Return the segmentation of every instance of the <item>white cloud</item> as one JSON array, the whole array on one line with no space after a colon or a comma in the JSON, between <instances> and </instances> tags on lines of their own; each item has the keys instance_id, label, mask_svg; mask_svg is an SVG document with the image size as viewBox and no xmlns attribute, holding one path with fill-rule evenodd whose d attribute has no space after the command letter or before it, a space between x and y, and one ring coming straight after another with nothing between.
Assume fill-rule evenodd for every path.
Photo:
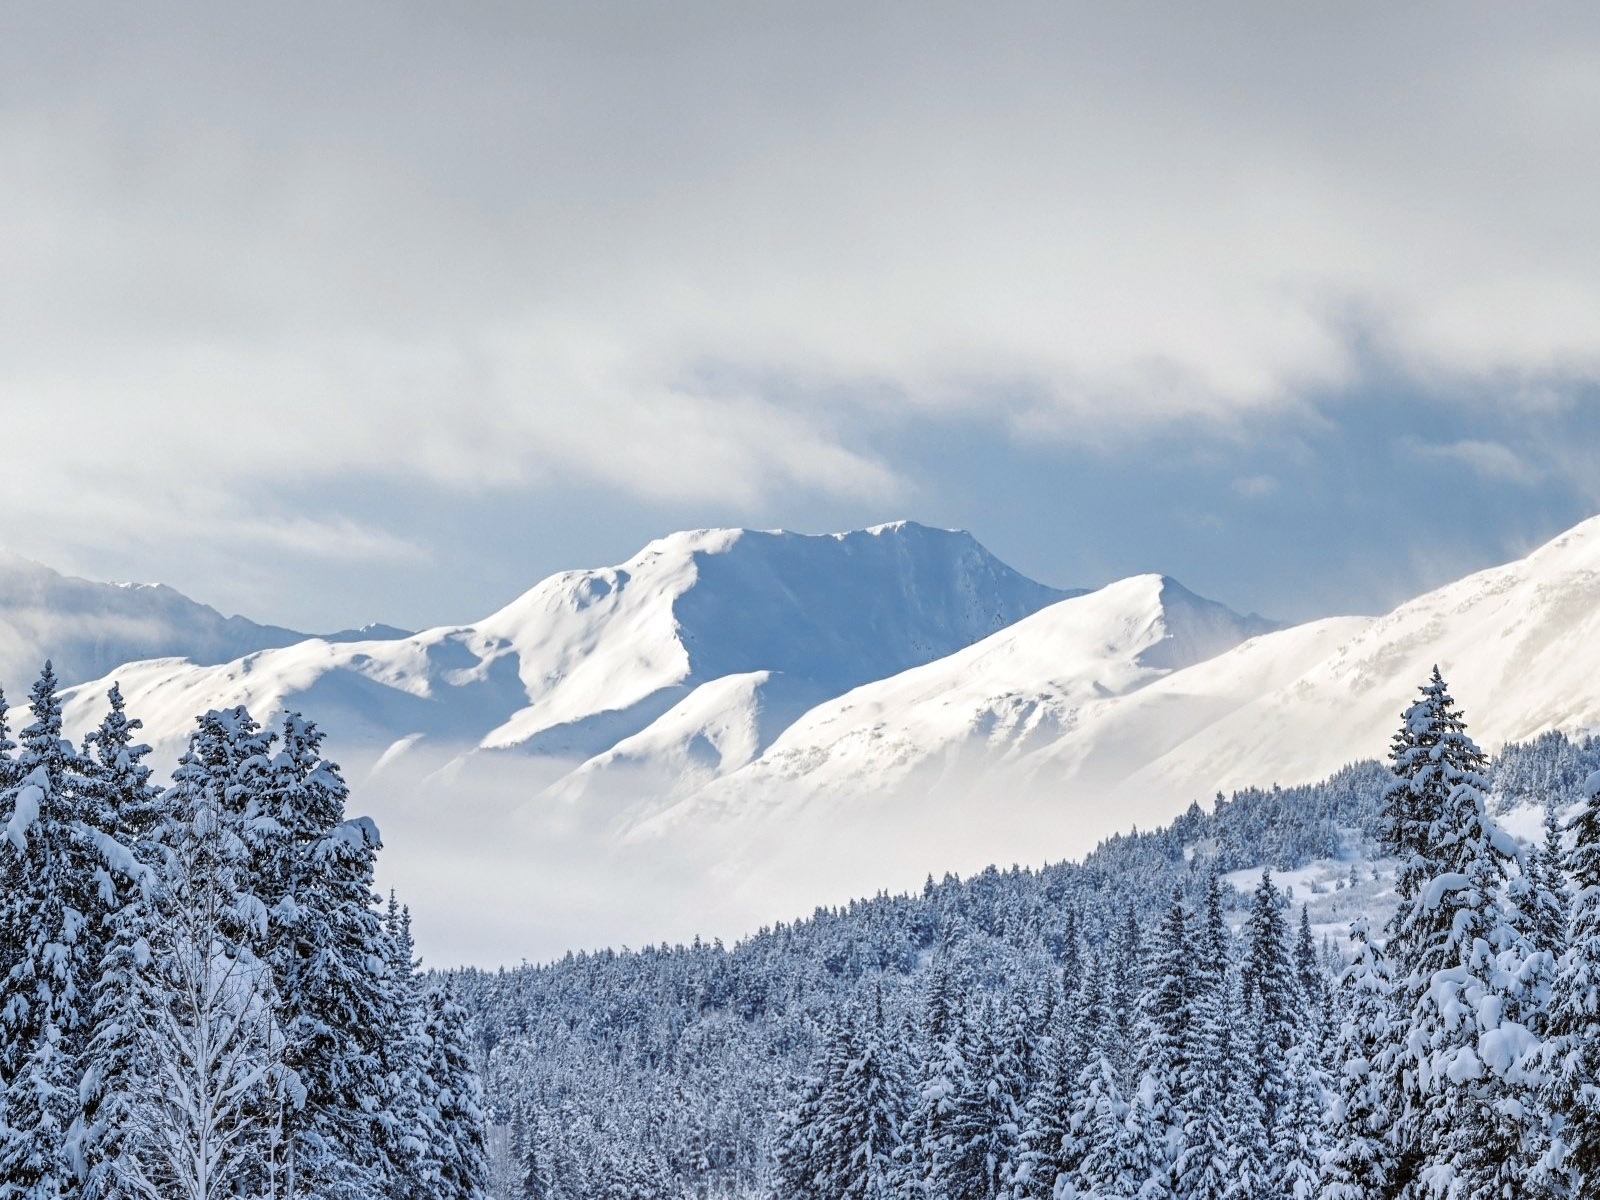
<instances>
[{"instance_id":1,"label":"white cloud","mask_svg":"<svg viewBox=\"0 0 1600 1200\"><path fill-rule=\"evenodd\" d=\"M1196 418L1225 425L1358 380L1357 334L1394 362L1445 387L1492 377L1526 393L1600 373L1600 245L1588 235L1600 184L1595 15L1578 7L1537 22L1498 7L1461 22L1446 8L1161 10L1053 5L627 8L547 4L502 11L395 5L373 13L292 3L251 19L146 21L117 6L88 22L41 8L0 49L0 146L9 180L0 208L0 388L10 440L0 494L12 513L44 515L39 447L73 443L75 486L157 505L198 526L213 514L168 491L172 478L233 497L343 476L414 480L465 491L578 479L646 500L715 501L734 515L785 489L884 500L907 493L899 466L860 425L986 415L1028 438L1107 439ZM1479 470L1514 469L1469 450Z\"/></svg>"},{"instance_id":2,"label":"white cloud","mask_svg":"<svg viewBox=\"0 0 1600 1200\"><path fill-rule=\"evenodd\" d=\"M1266 474L1257 474L1235 478L1232 483L1232 488L1240 496L1252 499L1264 498L1273 494L1278 490L1279 482L1274 476Z\"/></svg>"},{"instance_id":3,"label":"white cloud","mask_svg":"<svg viewBox=\"0 0 1600 1200\"><path fill-rule=\"evenodd\" d=\"M1446 443L1406 442L1406 448L1419 457L1458 463L1487 480L1531 486L1541 482L1546 474L1504 444L1483 440L1465 439Z\"/></svg>"}]
</instances>

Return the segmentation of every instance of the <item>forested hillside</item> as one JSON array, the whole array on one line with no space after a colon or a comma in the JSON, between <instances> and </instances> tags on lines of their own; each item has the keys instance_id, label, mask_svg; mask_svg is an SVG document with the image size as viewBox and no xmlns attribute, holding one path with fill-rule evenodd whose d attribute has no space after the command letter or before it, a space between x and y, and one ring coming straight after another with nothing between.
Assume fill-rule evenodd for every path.
<instances>
[{"instance_id":1,"label":"forested hillside","mask_svg":"<svg viewBox=\"0 0 1600 1200\"><path fill-rule=\"evenodd\" d=\"M762 931L731 948L702 944L572 955L548 965L456 976L484 1060L493 1121L495 1191L506 1198L738 1197L1134 1198L1587 1195L1595 1163L1583 1157L1594 1069L1597 926L1592 888L1600 883L1600 803L1584 785L1600 761L1600 745L1552 734L1483 761L1437 676L1406 714L1387 763L1354 764L1318 786L1240 792L1160 830L1113 838L1081 862L928 881L920 895L880 896ZM1491 812L1544 808L1544 834L1523 850L1502 832ZM1572 834L1563 837L1556 816L1582 801ZM1316 880L1295 896L1283 873Z\"/></svg>"},{"instance_id":2,"label":"forested hillside","mask_svg":"<svg viewBox=\"0 0 1600 1200\"><path fill-rule=\"evenodd\" d=\"M0 696L0 1192L5 1200L211 1200L225 1196L279 1200L473 1200L483 1194L484 1140L481 1090L471 1060L465 1013L448 987L429 987L413 962L408 913L391 898L386 914L371 889L379 835L370 819L345 819L347 791L336 766L321 757L321 731L290 714L276 731L262 730L242 708L201 716L169 788L156 787L133 719L113 686L104 720L78 747L63 739L55 678L48 664L31 693L29 720L14 743Z\"/></svg>"}]
</instances>

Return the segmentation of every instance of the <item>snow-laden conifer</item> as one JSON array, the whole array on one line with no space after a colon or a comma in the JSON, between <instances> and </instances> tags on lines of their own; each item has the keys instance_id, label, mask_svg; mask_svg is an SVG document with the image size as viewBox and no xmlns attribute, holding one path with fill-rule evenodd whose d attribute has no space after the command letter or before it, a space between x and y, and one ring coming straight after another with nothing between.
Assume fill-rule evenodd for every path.
<instances>
[{"instance_id":1,"label":"snow-laden conifer","mask_svg":"<svg viewBox=\"0 0 1600 1200\"><path fill-rule=\"evenodd\" d=\"M1420 699L1407 712L1394 744L1390 841L1401 860L1397 882L1399 904L1389 924L1402 1046L1390 1074L1399 1094L1397 1184L1465 1198L1496 1195L1527 1175L1529 1125L1506 1114L1519 1067L1536 1044L1529 1030L1515 1018L1515 982L1505 968L1525 955L1527 948L1504 903L1504 890L1515 855L1514 842L1487 816L1482 754L1465 731L1465 723L1436 668Z\"/></svg>"},{"instance_id":2,"label":"snow-laden conifer","mask_svg":"<svg viewBox=\"0 0 1600 1200\"><path fill-rule=\"evenodd\" d=\"M291 1196L289 1181L274 1171L279 1134L275 1097L281 1041L274 1014L275 991L268 967L249 946L261 917L250 897L246 852L238 819L239 766L248 760L255 727L237 714L210 713L202 719L166 798L171 817L154 929L125 928L110 967L123 973L133 1001L115 1015L131 1021L142 1058L118 1083L129 1090L125 1124L108 1143L116 1150L110 1165L109 1194L151 1200L214 1200L233 1195Z\"/></svg>"},{"instance_id":3,"label":"snow-laden conifer","mask_svg":"<svg viewBox=\"0 0 1600 1200\"><path fill-rule=\"evenodd\" d=\"M1328 1143L1321 1166L1320 1200L1360 1200L1385 1194L1394 1173L1392 1137L1393 1097L1380 1067L1392 1053L1397 1034L1390 1020L1394 987L1387 959L1371 937L1366 917L1353 921L1349 935L1354 959L1339 978L1337 1008L1339 1016L1338 1042L1333 1056L1334 1098L1328 1109Z\"/></svg>"},{"instance_id":4,"label":"snow-laden conifer","mask_svg":"<svg viewBox=\"0 0 1600 1200\"><path fill-rule=\"evenodd\" d=\"M61 704L49 662L31 691L31 723L22 731L15 783L6 797L3 854L9 861L7 894L0 896L0 934L7 953L6 974L0 982L0 1029L4 1033L0 1072L0 1197L34 1200L68 1194L78 1186L81 1165L78 1147L82 1132L79 1089L103 934L102 862L94 840L81 784L81 765L73 747L62 738Z\"/></svg>"},{"instance_id":5,"label":"snow-laden conifer","mask_svg":"<svg viewBox=\"0 0 1600 1200\"><path fill-rule=\"evenodd\" d=\"M1600 775L1598 771L1585 782L1586 800L1567 826L1571 843L1562 858L1573 895L1564 949L1556 970L1548 1012L1543 1056L1547 1069L1546 1101L1556 1132L1542 1165L1542 1175L1569 1182L1574 1195L1588 1196L1600 1188Z\"/></svg>"},{"instance_id":6,"label":"snow-laden conifer","mask_svg":"<svg viewBox=\"0 0 1600 1200\"><path fill-rule=\"evenodd\" d=\"M1192 971L1188 1024L1189 1046L1178 1082L1182 1118L1173 1163L1173 1191L1184 1200L1221 1200L1227 1193L1229 1174L1226 1096L1232 1084L1232 1048L1228 1025L1229 935L1225 919L1220 879L1214 872L1209 879L1195 944L1191 949Z\"/></svg>"},{"instance_id":7,"label":"snow-laden conifer","mask_svg":"<svg viewBox=\"0 0 1600 1200\"><path fill-rule=\"evenodd\" d=\"M455 998L449 982L428 995L425 1031L430 1050L427 1074L431 1087L431 1100L440 1136L436 1151L438 1169L437 1200L483 1200L487 1180L486 1123L482 1086L469 1052L466 1011Z\"/></svg>"}]
</instances>

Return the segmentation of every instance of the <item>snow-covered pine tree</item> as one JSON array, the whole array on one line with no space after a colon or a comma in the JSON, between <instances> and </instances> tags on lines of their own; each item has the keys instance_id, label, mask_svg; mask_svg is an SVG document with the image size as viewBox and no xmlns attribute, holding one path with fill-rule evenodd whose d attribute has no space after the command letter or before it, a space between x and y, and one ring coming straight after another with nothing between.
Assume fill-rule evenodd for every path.
<instances>
[{"instance_id":1,"label":"snow-covered pine tree","mask_svg":"<svg viewBox=\"0 0 1600 1200\"><path fill-rule=\"evenodd\" d=\"M962 1025L961 1059L965 1066L964 1076L954 1093L947 1126L948 1140L936 1163L938 1185L950 1200L994 1200L1004 1194L1015 1155L1026 1086L1025 1043L1014 1036L1016 1012L1011 1005L998 1005L987 999Z\"/></svg>"},{"instance_id":2,"label":"snow-covered pine tree","mask_svg":"<svg viewBox=\"0 0 1600 1200\"><path fill-rule=\"evenodd\" d=\"M321 731L296 713L284 715L279 748L247 813L246 827L257 886L270 920L264 952L278 982L287 1061L298 1079L298 1103L285 1108L294 1187L320 1197L368 1197L392 1188L403 1174L403 1164L390 1160L400 1145L388 1134L402 1123L405 1098L392 1094L382 1052L386 1040L404 1037L403 984L389 969L394 957L378 913L373 878L380 837L370 819L343 820L347 789L335 766L321 757Z\"/></svg>"},{"instance_id":3,"label":"snow-covered pine tree","mask_svg":"<svg viewBox=\"0 0 1600 1200\"><path fill-rule=\"evenodd\" d=\"M426 1077L431 1081L439 1138L434 1152L439 1169L436 1200L483 1200L487 1178L486 1121L481 1083L470 1058L466 1013L453 994L453 985L447 981L428 995L425 1033L431 1050Z\"/></svg>"},{"instance_id":4,"label":"snow-covered pine tree","mask_svg":"<svg viewBox=\"0 0 1600 1200\"><path fill-rule=\"evenodd\" d=\"M143 722L128 715L119 685L114 683L107 693L108 709L100 724L85 736L80 754L88 816L96 826L129 849L152 838L161 815L160 789L151 784L151 770L144 761L151 747L134 740Z\"/></svg>"},{"instance_id":5,"label":"snow-covered pine tree","mask_svg":"<svg viewBox=\"0 0 1600 1200\"><path fill-rule=\"evenodd\" d=\"M1285 1060L1288 1087L1285 1106L1282 1110L1277 1148L1283 1157L1278 1177L1285 1196L1294 1200L1312 1200L1318 1189L1322 1163L1327 1147L1324 1124L1326 1117L1328 1082L1321 1065L1320 1023L1309 1013L1300 1026L1298 1039Z\"/></svg>"},{"instance_id":6,"label":"snow-covered pine tree","mask_svg":"<svg viewBox=\"0 0 1600 1200\"><path fill-rule=\"evenodd\" d=\"M1251 1049L1262 1044L1265 1036L1257 1030L1263 1019L1261 1011L1246 1002L1241 972L1232 974L1226 982L1228 998L1221 1060L1228 1068L1227 1087L1222 1099L1225 1125L1228 1132L1226 1183L1224 1194L1226 1200L1278 1200L1282 1193L1276 1190L1276 1166L1264 1101L1259 1092L1259 1072Z\"/></svg>"},{"instance_id":7,"label":"snow-covered pine tree","mask_svg":"<svg viewBox=\"0 0 1600 1200\"><path fill-rule=\"evenodd\" d=\"M1090 1025L1099 1033L1077 1081L1077 1103L1071 1124L1066 1167L1058 1184L1058 1200L1120 1200L1135 1196L1149 1178L1148 1145L1130 1119L1131 1107L1120 1086L1114 1061L1120 1034L1108 997L1104 1013ZM1092 970L1095 976L1113 974L1103 970ZM1105 992L1112 990L1109 979ZM1091 961L1090 969L1100 966Z\"/></svg>"},{"instance_id":8,"label":"snow-covered pine tree","mask_svg":"<svg viewBox=\"0 0 1600 1200\"><path fill-rule=\"evenodd\" d=\"M1552 796L1545 805L1542 842L1528 851L1526 932L1536 948L1548 954L1552 960L1559 960L1566 947L1568 917L1572 900L1572 892L1565 873L1563 843L1563 829L1556 800Z\"/></svg>"},{"instance_id":9,"label":"snow-covered pine tree","mask_svg":"<svg viewBox=\"0 0 1600 1200\"><path fill-rule=\"evenodd\" d=\"M883 1016L880 1002L870 1011L854 1008L836 1025L824 1059L822 1092L811 1137L812 1186L823 1200L889 1200L895 1194L898 1172L896 1157L900 1141L902 1086L899 1069L882 1035Z\"/></svg>"},{"instance_id":10,"label":"snow-covered pine tree","mask_svg":"<svg viewBox=\"0 0 1600 1200\"><path fill-rule=\"evenodd\" d=\"M386 1076L385 1094L394 1097L389 1119L381 1126L386 1142L386 1154L392 1168L389 1194L392 1200L426 1200L433 1195L439 1173L434 1151L441 1135L434 1122L435 1105L431 1101L432 1084L427 1075L429 1049L424 1032L425 1002L409 912L391 892L384 921L386 941L391 957L389 967L397 1008L397 1025L381 1045L382 1068ZM535 1153L530 1143L517 1147L518 1153Z\"/></svg>"},{"instance_id":11,"label":"snow-covered pine tree","mask_svg":"<svg viewBox=\"0 0 1600 1200\"><path fill-rule=\"evenodd\" d=\"M1082 956L1079 986L1068 1005L1072 1017L1064 1041L1063 1064L1073 1070L1064 1125L1059 1146L1055 1191L1072 1190L1082 1179L1081 1166L1090 1148L1087 1139L1093 1113L1083 1091L1091 1075L1098 1077L1102 1046L1108 1035L1109 1018L1106 997L1106 975L1100 953L1087 948Z\"/></svg>"},{"instance_id":12,"label":"snow-covered pine tree","mask_svg":"<svg viewBox=\"0 0 1600 1200\"><path fill-rule=\"evenodd\" d=\"M1063 996L1053 1002L1048 1034L1041 1039L1039 1073L1025 1103L1017 1156L1018 1165L1013 1177L1013 1188L1018 1197L1052 1198L1056 1179L1063 1169L1063 1150L1074 1106L1074 1081L1082 1064L1074 1050L1074 1026L1080 1017ZM1081 947L1075 955L1077 965L1072 974L1082 986L1083 966ZM1052 978L1052 987L1059 989L1062 983Z\"/></svg>"},{"instance_id":13,"label":"snow-covered pine tree","mask_svg":"<svg viewBox=\"0 0 1600 1200\"><path fill-rule=\"evenodd\" d=\"M10 708L2 687L0 690L0 797L20 781L19 765L15 757L17 743L10 737L11 729L9 718Z\"/></svg>"},{"instance_id":14,"label":"snow-covered pine tree","mask_svg":"<svg viewBox=\"0 0 1600 1200\"><path fill-rule=\"evenodd\" d=\"M1229 1174L1226 1098L1231 1084L1231 1040L1228 1029L1228 973L1230 940L1225 918L1220 878L1214 872L1209 878L1193 956L1193 974L1189 1022L1189 1047L1184 1068L1178 1082L1182 1120L1173 1168L1173 1193L1183 1200L1221 1200L1227 1193Z\"/></svg>"},{"instance_id":15,"label":"snow-covered pine tree","mask_svg":"<svg viewBox=\"0 0 1600 1200\"><path fill-rule=\"evenodd\" d=\"M0 1198L37 1200L68 1194L78 1187L74 1141L81 1131L79 1085L89 1033L94 983L102 950L104 901L98 881L105 875L89 822L76 751L61 736L61 706L53 671L48 661L31 692L31 724L24 730L16 772L20 779L9 791L3 853L11 858L7 892L0 900L0 929L10 960L0 988L0 1023L5 1051L0 1060Z\"/></svg>"},{"instance_id":16,"label":"snow-covered pine tree","mask_svg":"<svg viewBox=\"0 0 1600 1200\"><path fill-rule=\"evenodd\" d=\"M276 1132L271 1101L276 1063L273 983L267 966L251 952L248 935L261 921L249 891L247 856L236 811L241 765L250 760L256 729L233 714L211 713L202 718L165 798L171 817L159 898L159 919L145 930L124 930L131 937L111 965L123 972L131 997L118 1014L132 1021L142 1057L123 1077L130 1092L111 1165L108 1194L150 1200L216 1200L237 1195L282 1196L290 1194L271 1173Z\"/></svg>"},{"instance_id":17,"label":"snow-covered pine tree","mask_svg":"<svg viewBox=\"0 0 1600 1200\"><path fill-rule=\"evenodd\" d=\"M1338 980L1339 1033L1333 1065L1335 1099L1328 1109L1328 1145L1321 1164L1319 1200L1362 1200L1386 1194L1394 1172L1391 1140L1392 1112L1390 1093L1380 1065L1392 1053L1396 1034L1390 1022L1393 984L1387 959L1370 937L1368 920L1362 917L1353 922L1349 934L1354 958Z\"/></svg>"},{"instance_id":18,"label":"snow-covered pine tree","mask_svg":"<svg viewBox=\"0 0 1600 1200\"><path fill-rule=\"evenodd\" d=\"M102 861L101 898L106 904L99 944L103 947L92 997L92 1021L79 1090L82 1127L75 1132L86 1200L124 1195L113 1171L134 1114L132 1108L139 1081L154 1070L141 1036L136 1008L146 1003L146 976L156 923L162 858L156 836L163 828L162 792L150 782L150 769L143 762L150 748L133 740L142 723L127 716L120 689L115 684L108 693L109 709L101 724L85 738L81 754L85 808Z\"/></svg>"},{"instance_id":19,"label":"snow-covered pine tree","mask_svg":"<svg viewBox=\"0 0 1600 1200\"><path fill-rule=\"evenodd\" d=\"M1290 1158L1297 1134L1286 1124L1290 1116L1289 1056L1299 1039L1299 1029L1304 1010L1301 990L1290 959L1286 925L1279 891L1267 870L1262 873L1245 923L1243 955L1240 968L1241 990L1251 1042L1241 1047L1253 1068L1252 1091L1260 1099L1276 1185L1284 1196L1289 1196L1293 1169Z\"/></svg>"},{"instance_id":20,"label":"snow-covered pine tree","mask_svg":"<svg viewBox=\"0 0 1600 1200\"><path fill-rule=\"evenodd\" d=\"M1296 980L1301 992L1303 1011L1311 1020L1316 1020L1324 1010L1326 985L1319 963L1317 949L1310 922L1308 906L1302 902L1294 949L1294 963Z\"/></svg>"},{"instance_id":21,"label":"snow-covered pine tree","mask_svg":"<svg viewBox=\"0 0 1600 1200\"><path fill-rule=\"evenodd\" d=\"M545 1134L539 1106L520 1096L515 1105L511 1123L511 1151L514 1167L510 1195L515 1200L550 1200L552 1190L544 1142Z\"/></svg>"},{"instance_id":22,"label":"snow-covered pine tree","mask_svg":"<svg viewBox=\"0 0 1600 1200\"><path fill-rule=\"evenodd\" d=\"M948 925L940 946L928 965L920 1042L922 1060L917 1069L918 1079L902 1144L902 1176L916 1193L934 1200L944 1200L948 1195L945 1172L953 1151L952 1128L957 1096L967 1087L968 1067L962 1052L963 1024L949 950L951 941Z\"/></svg>"},{"instance_id":23,"label":"snow-covered pine tree","mask_svg":"<svg viewBox=\"0 0 1600 1200\"><path fill-rule=\"evenodd\" d=\"M1501 964L1526 952L1502 899L1516 845L1487 815L1481 753L1466 732L1465 723L1436 668L1419 701L1408 709L1394 743L1390 841L1401 860L1397 882L1399 904L1389 926L1403 1047L1393 1074L1401 1100L1396 1129L1401 1153L1395 1176L1400 1189L1421 1187L1463 1198L1498 1196L1518 1185L1528 1172L1529 1128L1522 1122L1505 1120L1504 1102L1513 1098L1508 1079L1534 1044L1530 1031L1507 1015L1508 984Z\"/></svg>"},{"instance_id":24,"label":"snow-covered pine tree","mask_svg":"<svg viewBox=\"0 0 1600 1200\"><path fill-rule=\"evenodd\" d=\"M1139 1001L1144 985L1144 967L1140 928L1134 910L1130 906L1125 909L1112 937L1108 1000L1110 1019L1117 1032L1117 1041L1109 1049L1120 1083L1127 1088L1133 1087L1134 1052L1139 1019Z\"/></svg>"},{"instance_id":25,"label":"snow-covered pine tree","mask_svg":"<svg viewBox=\"0 0 1600 1200\"><path fill-rule=\"evenodd\" d=\"M1139 1194L1152 1200L1172 1195L1184 1148L1184 1133L1194 1108L1208 1099L1185 1093L1184 1084L1192 1068L1197 1042L1194 1026L1197 983L1191 920L1180 893L1175 891L1150 950L1149 985L1142 996L1137 1064L1138 1082L1132 1115L1146 1144L1146 1177Z\"/></svg>"},{"instance_id":26,"label":"snow-covered pine tree","mask_svg":"<svg viewBox=\"0 0 1600 1200\"><path fill-rule=\"evenodd\" d=\"M1553 981L1542 1057L1547 1067L1546 1104L1559 1129L1540 1171L1545 1177L1569 1182L1574 1196L1593 1196L1600 1187L1600 771L1584 782L1585 802L1567 826L1572 842L1563 855L1565 873L1574 892L1565 944Z\"/></svg>"}]
</instances>

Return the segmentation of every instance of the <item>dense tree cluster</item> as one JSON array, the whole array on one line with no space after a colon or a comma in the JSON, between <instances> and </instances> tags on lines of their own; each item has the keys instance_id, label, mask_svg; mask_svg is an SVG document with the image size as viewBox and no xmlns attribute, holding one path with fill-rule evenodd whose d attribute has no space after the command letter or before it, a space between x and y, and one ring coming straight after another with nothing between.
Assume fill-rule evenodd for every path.
<instances>
[{"instance_id":1,"label":"dense tree cluster","mask_svg":"<svg viewBox=\"0 0 1600 1200\"><path fill-rule=\"evenodd\" d=\"M462 975L500 1138L495 1187L506 1198L648 1197L899 1198L906 1200L1170 1200L1588 1196L1600 1181L1600 780L1595 743L1551 735L1485 762L1437 674L1405 715L1387 764L1356 764L1318 787L1252 790L1190 811L1166 829L1114 838L1081 863L929 881L920 896L881 896L763 931L729 950L719 944L575 955L547 966ZM1282 873L1336 854L1350 860L1349 877L1318 898L1323 920L1342 919L1347 937L1319 938ZM1543 841L1521 850L1491 818L1511 797L1547 805ZM1568 831L1557 814L1579 805Z\"/></svg>"},{"instance_id":2,"label":"dense tree cluster","mask_svg":"<svg viewBox=\"0 0 1600 1200\"><path fill-rule=\"evenodd\" d=\"M407 913L392 900L384 913L371 889L379 835L370 820L345 818L346 787L312 724L290 714L276 731L262 730L242 708L201 716L170 787L156 787L118 690L103 721L78 747L63 738L57 685L48 665L31 693L30 720L13 743L0 697L0 1200L210 1200L222 1197L471 1200L484 1194L484 1125L465 1012L447 987L427 988L414 959Z\"/></svg>"}]
</instances>

